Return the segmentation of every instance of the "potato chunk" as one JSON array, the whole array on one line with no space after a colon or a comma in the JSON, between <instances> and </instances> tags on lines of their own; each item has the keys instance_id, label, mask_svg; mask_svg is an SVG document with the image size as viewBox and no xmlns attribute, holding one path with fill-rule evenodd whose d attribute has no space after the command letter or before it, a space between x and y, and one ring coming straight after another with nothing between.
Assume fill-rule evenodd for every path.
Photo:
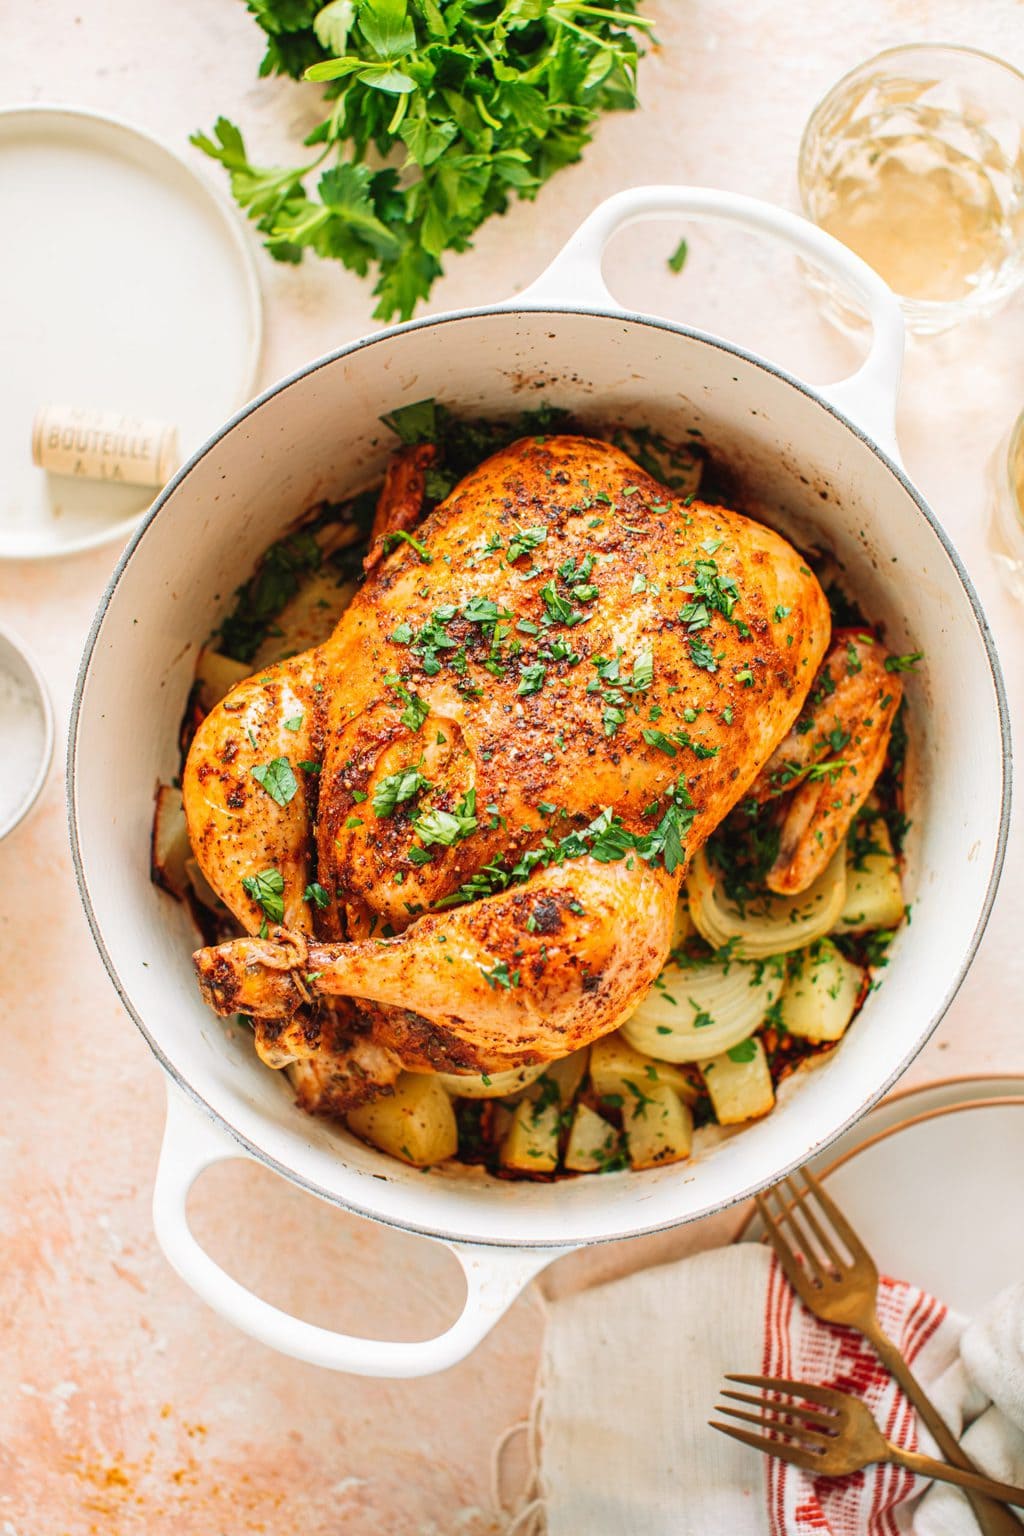
<instances>
[{"instance_id":1,"label":"potato chunk","mask_svg":"<svg viewBox=\"0 0 1024 1536\"><path fill-rule=\"evenodd\" d=\"M700 1065L717 1119L721 1125L739 1124L766 1114L774 1107L774 1090L762 1041L756 1037L709 1061Z\"/></svg>"},{"instance_id":2,"label":"potato chunk","mask_svg":"<svg viewBox=\"0 0 1024 1536\"><path fill-rule=\"evenodd\" d=\"M810 949L793 958L789 982L780 1004L780 1023L792 1035L819 1041L836 1041L843 1035L854 1013L862 991L864 974L861 968L845 958L829 940L822 940Z\"/></svg>"},{"instance_id":3,"label":"potato chunk","mask_svg":"<svg viewBox=\"0 0 1024 1536\"><path fill-rule=\"evenodd\" d=\"M393 1156L414 1166L422 1167L441 1162L455 1155L458 1143L456 1120L450 1098L435 1076L403 1072L395 1083L394 1092L351 1110L346 1117L347 1125L357 1136Z\"/></svg>"},{"instance_id":4,"label":"potato chunk","mask_svg":"<svg viewBox=\"0 0 1024 1536\"><path fill-rule=\"evenodd\" d=\"M634 1169L644 1169L680 1160L689 1157L692 1145L693 1123L691 1111L673 1088L664 1083L652 1083L645 1086L640 1094L630 1094L622 1110L630 1161Z\"/></svg>"}]
</instances>

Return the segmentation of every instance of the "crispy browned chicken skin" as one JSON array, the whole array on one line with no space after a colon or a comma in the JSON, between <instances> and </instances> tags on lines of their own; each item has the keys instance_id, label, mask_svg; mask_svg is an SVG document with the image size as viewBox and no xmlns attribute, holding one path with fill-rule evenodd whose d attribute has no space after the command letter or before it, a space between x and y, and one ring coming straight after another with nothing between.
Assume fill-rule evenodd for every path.
<instances>
[{"instance_id":1,"label":"crispy browned chicken skin","mask_svg":"<svg viewBox=\"0 0 1024 1536\"><path fill-rule=\"evenodd\" d=\"M777 534L728 509L679 499L607 442L564 436L520 440L470 473L415 532L376 564L326 644L243 682L202 722L185 765L184 796L193 848L207 879L250 934L258 934L265 915L241 881L273 866L284 876L282 935L236 941L196 955L203 992L220 1013L246 1011L257 1021L257 1048L274 1066L318 1054L317 994L352 996L372 1040L406 1067L486 1071L560 1056L614 1028L642 997L666 959L678 887L686 862L754 782L799 715L830 639L830 616L821 588L796 551ZM319 775L295 769L301 788L282 807L251 777L251 769L278 757L322 764ZM323 911L302 897L314 877L330 898ZM404 500L400 518L378 517L380 529L411 526ZM422 466L410 464L400 480L403 499Z\"/></svg>"}]
</instances>

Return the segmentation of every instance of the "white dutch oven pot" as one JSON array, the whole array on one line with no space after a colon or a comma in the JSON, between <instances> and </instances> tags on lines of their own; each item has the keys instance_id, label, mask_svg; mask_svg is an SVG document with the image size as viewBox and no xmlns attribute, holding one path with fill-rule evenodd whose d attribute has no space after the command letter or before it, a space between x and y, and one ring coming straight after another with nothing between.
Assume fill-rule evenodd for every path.
<instances>
[{"instance_id":1,"label":"white dutch oven pot","mask_svg":"<svg viewBox=\"0 0 1024 1536\"><path fill-rule=\"evenodd\" d=\"M898 306L880 279L843 247L795 215L721 191L665 187L625 191L598 207L535 286L509 304L414 322L342 348L267 391L201 449L161 496L122 558L92 628L79 679L68 754L71 834L81 892L98 947L120 996L168 1074L168 1120L154 1196L155 1230L172 1265L214 1309L265 1344L312 1363L366 1375L411 1376L442 1370L470 1352L536 1272L573 1246L656 1231L712 1213L774 1181L838 1135L892 1085L944 1014L973 956L995 892L1007 825L1009 745L1003 688L984 616L946 535L900 469L892 424L904 333ZM475 1170L412 1171L294 1107L286 1080L262 1067L242 1031L229 1032L201 1003L189 959L195 936L186 912L148 882L148 854L154 785L177 771L175 740L199 645L217 623L236 584L287 523L318 497L342 495L382 468L389 445L378 417L399 404L433 394L467 412L514 413L523 408L522 380L545 380L544 397L597 421L620 416L668 431L697 426L767 514L798 539L827 543L845 565L850 584L896 650L924 649L923 676L909 679L913 768L908 880L915 917L899 935L885 979L828 1065L798 1080L771 1116L687 1162L651 1171L538 1184L495 1181ZM450 1245L462 1263L469 1291L462 1316L446 1334L424 1343L379 1342L316 1328L265 1303L221 1270L191 1236L184 1211L191 1183L210 1163L245 1155L332 1203ZM874 337L864 366L842 384L815 391L760 359L703 333L621 310L601 281L601 254L610 235L628 220L666 214L723 219L782 238L853 291L869 313Z\"/></svg>"}]
</instances>

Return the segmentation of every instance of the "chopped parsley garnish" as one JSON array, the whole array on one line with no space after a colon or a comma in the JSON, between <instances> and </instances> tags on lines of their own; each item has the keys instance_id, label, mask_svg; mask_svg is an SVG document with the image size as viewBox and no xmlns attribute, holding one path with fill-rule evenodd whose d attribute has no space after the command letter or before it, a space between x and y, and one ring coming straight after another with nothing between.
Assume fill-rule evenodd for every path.
<instances>
[{"instance_id":1,"label":"chopped parsley garnish","mask_svg":"<svg viewBox=\"0 0 1024 1536\"><path fill-rule=\"evenodd\" d=\"M693 587L686 589L693 593L695 599L702 600L710 608L719 612L727 619L731 619L740 594L734 578L720 574L716 561L710 559L696 561ZM720 541L706 541L703 547L713 553L721 545Z\"/></svg>"},{"instance_id":2,"label":"chopped parsley garnish","mask_svg":"<svg viewBox=\"0 0 1024 1536\"><path fill-rule=\"evenodd\" d=\"M507 610L502 608L492 599L474 596L460 609L460 615L467 621L483 625L496 623L498 620L509 619L512 614Z\"/></svg>"},{"instance_id":3,"label":"chopped parsley garnish","mask_svg":"<svg viewBox=\"0 0 1024 1536\"><path fill-rule=\"evenodd\" d=\"M411 766L382 778L374 788L372 802L374 812L379 818L392 816L397 806L410 799L429 786L429 782L420 771L419 766Z\"/></svg>"},{"instance_id":4,"label":"chopped parsley garnish","mask_svg":"<svg viewBox=\"0 0 1024 1536\"><path fill-rule=\"evenodd\" d=\"M632 833L608 806L587 827L569 833L558 841L546 836L538 847L528 850L512 865L501 857L484 866L456 891L436 904L438 910L471 902L525 882L537 868L563 864L566 860L589 854L599 862L610 863L634 855L653 863L661 862L672 874L684 857L683 842L696 814L684 783L680 780L666 791L667 807L653 831L645 833ZM644 814L657 815L661 805L655 800Z\"/></svg>"},{"instance_id":5,"label":"chopped parsley garnish","mask_svg":"<svg viewBox=\"0 0 1024 1536\"><path fill-rule=\"evenodd\" d=\"M915 670L917 663L922 660L924 654L921 650L913 653L897 656L887 656L884 662L886 671L892 673L910 672Z\"/></svg>"},{"instance_id":6,"label":"chopped parsley garnish","mask_svg":"<svg viewBox=\"0 0 1024 1536\"><path fill-rule=\"evenodd\" d=\"M681 239L675 249L667 259L667 265L673 273L678 274L682 271L688 256L688 244L686 239Z\"/></svg>"},{"instance_id":7,"label":"chopped parsley garnish","mask_svg":"<svg viewBox=\"0 0 1024 1536\"><path fill-rule=\"evenodd\" d=\"M438 675L442 667L437 653L442 650L458 649L458 642L448 634L444 626L455 617L456 611L454 605L446 605L435 610L427 622L416 635L411 635L410 640L401 643L408 643L420 656L424 672L430 676ZM395 630L391 639L396 639L399 631ZM400 625L400 629L409 627Z\"/></svg>"},{"instance_id":8,"label":"chopped parsley garnish","mask_svg":"<svg viewBox=\"0 0 1024 1536\"><path fill-rule=\"evenodd\" d=\"M266 764L253 766L250 770L251 775L277 804L283 807L287 806L298 791L298 783L288 758L279 757Z\"/></svg>"},{"instance_id":9,"label":"chopped parsley garnish","mask_svg":"<svg viewBox=\"0 0 1024 1536\"><path fill-rule=\"evenodd\" d=\"M422 563L427 564L432 563L433 558L423 543L405 530L394 530L384 535L384 545L385 553L389 553L401 542L408 544L419 556Z\"/></svg>"},{"instance_id":10,"label":"chopped parsley garnish","mask_svg":"<svg viewBox=\"0 0 1024 1536\"><path fill-rule=\"evenodd\" d=\"M527 696L538 693L543 687L546 677L546 669L543 663L538 662L529 664L523 667L520 674L520 681L517 691L518 695Z\"/></svg>"},{"instance_id":11,"label":"chopped parsley garnish","mask_svg":"<svg viewBox=\"0 0 1024 1536\"><path fill-rule=\"evenodd\" d=\"M303 894L303 901L313 903L320 910L326 909L330 904L330 895L319 882L314 881L307 885Z\"/></svg>"},{"instance_id":12,"label":"chopped parsley garnish","mask_svg":"<svg viewBox=\"0 0 1024 1536\"><path fill-rule=\"evenodd\" d=\"M425 812L413 821L413 828L426 846L440 845L450 846L470 836L477 829L478 823L476 815L476 791L470 788L454 812L438 809Z\"/></svg>"},{"instance_id":13,"label":"chopped parsley garnish","mask_svg":"<svg viewBox=\"0 0 1024 1536\"><path fill-rule=\"evenodd\" d=\"M385 679L386 686L396 693L406 706L400 717L402 723L411 731L419 731L430 714L430 705L417 694L407 689L396 674L389 674Z\"/></svg>"},{"instance_id":14,"label":"chopped parsley garnish","mask_svg":"<svg viewBox=\"0 0 1024 1536\"><path fill-rule=\"evenodd\" d=\"M730 1060L738 1064L745 1064L753 1061L757 1055L757 1045L756 1040L752 1037L742 1041L728 1049L727 1054Z\"/></svg>"},{"instance_id":15,"label":"chopped parsley garnish","mask_svg":"<svg viewBox=\"0 0 1024 1536\"><path fill-rule=\"evenodd\" d=\"M791 610L788 606L779 603L774 610L774 621L778 623L783 621L790 614Z\"/></svg>"},{"instance_id":16,"label":"chopped parsley garnish","mask_svg":"<svg viewBox=\"0 0 1024 1536\"><path fill-rule=\"evenodd\" d=\"M300 714L282 722L285 729L293 733L297 733L301 728L304 718L304 714Z\"/></svg>"},{"instance_id":17,"label":"chopped parsley garnish","mask_svg":"<svg viewBox=\"0 0 1024 1536\"><path fill-rule=\"evenodd\" d=\"M656 747L670 757L676 757L678 747L689 749L700 759L708 759L717 755L719 750L718 746L710 746L694 740L687 731L680 731L669 735L659 729L645 729L642 733L644 740L649 744Z\"/></svg>"},{"instance_id":18,"label":"chopped parsley garnish","mask_svg":"<svg viewBox=\"0 0 1024 1536\"><path fill-rule=\"evenodd\" d=\"M718 671L718 664L713 651L707 643L698 637L691 637L688 642L689 653L692 661L697 667L710 673Z\"/></svg>"},{"instance_id":19,"label":"chopped parsley garnish","mask_svg":"<svg viewBox=\"0 0 1024 1536\"><path fill-rule=\"evenodd\" d=\"M648 649L638 653L634 661L632 673L628 686L635 691L642 691L647 689L652 685L654 672L653 661L653 652Z\"/></svg>"},{"instance_id":20,"label":"chopped parsley garnish","mask_svg":"<svg viewBox=\"0 0 1024 1536\"><path fill-rule=\"evenodd\" d=\"M252 876L243 877L241 883L244 890L260 907L268 920L276 924L282 924L284 917L284 878L280 871L273 866Z\"/></svg>"},{"instance_id":21,"label":"chopped parsley garnish","mask_svg":"<svg viewBox=\"0 0 1024 1536\"><path fill-rule=\"evenodd\" d=\"M522 530L517 530L508 543L507 558L510 563L536 548L547 539L547 528L543 526L537 526Z\"/></svg>"},{"instance_id":22,"label":"chopped parsley garnish","mask_svg":"<svg viewBox=\"0 0 1024 1536\"><path fill-rule=\"evenodd\" d=\"M584 621L587 616L573 607L569 600L559 594L552 580L541 589L541 595L546 611L541 621L547 625L559 623L572 627Z\"/></svg>"},{"instance_id":23,"label":"chopped parsley garnish","mask_svg":"<svg viewBox=\"0 0 1024 1536\"><path fill-rule=\"evenodd\" d=\"M507 962L503 960L498 962L490 969L479 967L482 975L492 990L500 986L507 989L519 986L520 980L520 973L518 969L510 973ZM558 1095L557 1084L554 1084L556 1099Z\"/></svg>"}]
</instances>

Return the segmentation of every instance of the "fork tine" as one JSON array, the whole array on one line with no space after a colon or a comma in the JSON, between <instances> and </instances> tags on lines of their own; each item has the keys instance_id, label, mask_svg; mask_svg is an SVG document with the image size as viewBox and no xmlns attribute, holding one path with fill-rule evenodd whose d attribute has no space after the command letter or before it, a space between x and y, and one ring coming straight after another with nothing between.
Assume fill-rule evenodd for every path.
<instances>
[{"instance_id":1,"label":"fork tine","mask_svg":"<svg viewBox=\"0 0 1024 1536\"><path fill-rule=\"evenodd\" d=\"M845 1245L852 1259L866 1258L867 1254L862 1241L829 1195L809 1168L804 1167L800 1171L809 1191Z\"/></svg>"},{"instance_id":2,"label":"fork tine","mask_svg":"<svg viewBox=\"0 0 1024 1536\"><path fill-rule=\"evenodd\" d=\"M778 1204L781 1212L781 1220L787 1224L797 1245L797 1249L804 1260L804 1277L818 1288L824 1283L825 1275L821 1262L802 1225L796 1220L795 1209L785 1201L780 1186L776 1185L771 1192Z\"/></svg>"},{"instance_id":3,"label":"fork tine","mask_svg":"<svg viewBox=\"0 0 1024 1536\"><path fill-rule=\"evenodd\" d=\"M793 1380L755 1375L730 1373L725 1375L725 1380L742 1385L755 1387L766 1391L808 1400L838 1410L843 1406L842 1395L833 1389Z\"/></svg>"},{"instance_id":4,"label":"fork tine","mask_svg":"<svg viewBox=\"0 0 1024 1536\"><path fill-rule=\"evenodd\" d=\"M798 1292L807 1280L807 1274L798 1263L786 1235L781 1229L777 1218L763 1195L759 1194L755 1197L755 1203L762 1220L770 1244L790 1284Z\"/></svg>"},{"instance_id":5,"label":"fork tine","mask_svg":"<svg viewBox=\"0 0 1024 1536\"><path fill-rule=\"evenodd\" d=\"M773 1434L786 1441L824 1446L828 1441L836 1439L835 1435L803 1423L802 1410L793 1410L793 1417L754 1414L717 1402L714 1410L732 1418L756 1425L769 1434ZM826 1422L835 1423L834 1419Z\"/></svg>"},{"instance_id":6,"label":"fork tine","mask_svg":"<svg viewBox=\"0 0 1024 1536\"><path fill-rule=\"evenodd\" d=\"M839 1422L835 1414L830 1414L800 1405L771 1401L764 1398L722 1389L718 1396L767 1410L770 1413L789 1415L830 1430L834 1433L837 1431ZM728 1410L721 1408L723 1412Z\"/></svg>"},{"instance_id":7,"label":"fork tine","mask_svg":"<svg viewBox=\"0 0 1024 1536\"><path fill-rule=\"evenodd\" d=\"M820 1246L837 1272L841 1274L847 1266L840 1256L832 1240L819 1221L813 1207L813 1195L810 1200L805 1197L810 1193L810 1187L800 1188L791 1177L787 1176L785 1182L792 1194L794 1206L798 1206L802 1217L805 1218Z\"/></svg>"},{"instance_id":8,"label":"fork tine","mask_svg":"<svg viewBox=\"0 0 1024 1536\"><path fill-rule=\"evenodd\" d=\"M773 1440L733 1426L709 1420L709 1426L743 1443L756 1450L809 1470L814 1470L820 1454L781 1440Z\"/></svg>"}]
</instances>

